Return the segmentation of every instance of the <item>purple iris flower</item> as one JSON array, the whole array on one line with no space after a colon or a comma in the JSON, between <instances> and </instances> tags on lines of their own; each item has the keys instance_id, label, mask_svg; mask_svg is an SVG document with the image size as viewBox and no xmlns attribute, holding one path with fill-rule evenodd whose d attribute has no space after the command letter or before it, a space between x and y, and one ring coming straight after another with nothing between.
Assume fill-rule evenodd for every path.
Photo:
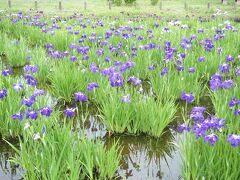
<instances>
[{"instance_id":1,"label":"purple iris flower","mask_svg":"<svg viewBox=\"0 0 240 180\"><path fill-rule=\"evenodd\" d=\"M23 119L23 117L25 113L23 112L18 112L20 113L13 114L11 118L14 120L18 119L20 121L24 120Z\"/></svg>"},{"instance_id":2,"label":"purple iris flower","mask_svg":"<svg viewBox=\"0 0 240 180\"><path fill-rule=\"evenodd\" d=\"M30 98L26 99L23 99L21 104L28 106L26 107L31 107L35 102L35 98Z\"/></svg>"},{"instance_id":3,"label":"purple iris flower","mask_svg":"<svg viewBox=\"0 0 240 180\"><path fill-rule=\"evenodd\" d=\"M191 113L190 112L190 117L193 118L193 119L198 121L199 119L200 121L204 120L204 113L206 109L205 107L193 107Z\"/></svg>"},{"instance_id":4,"label":"purple iris flower","mask_svg":"<svg viewBox=\"0 0 240 180\"><path fill-rule=\"evenodd\" d=\"M17 92L21 91L23 89L23 85L19 84L13 84L13 89Z\"/></svg>"},{"instance_id":5,"label":"purple iris flower","mask_svg":"<svg viewBox=\"0 0 240 180\"><path fill-rule=\"evenodd\" d=\"M66 108L64 111L64 113L66 117L70 117L70 118L74 116L75 116L75 108Z\"/></svg>"},{"instance_id":6,"label":"purple iris flower","mask_svg":"<svg viewBox=\"0 0 240 180\"><path fill-rule=\"evenodd\" d=\"M114 61L114 65L115 67L119 66L123 64L121 61L115 60Z\"/></svg>"},{"instance_id":7,"label":"purple iris flower","mask_svg":"<svg viewBox=\"0 0 240 180\"><path fill-rule=\"evenodd\" d=\"M212 116L210 117L205 119L202 123L206 125L207 129L212 129L214 130L219 129L225 127L225 119L221 119L214 116Z\"/></svg>"},{"instance_id":8,"label":"purple iris flower","mask_svg":"<svg viewBox=\"0 0 240 180\"><path fill-rule=\"evenodd\" d=\"M36 89L35 90L32 96L30 97L35 98L38 96L41 96L45 94L45 91L44 90Z\"/></svg>"},{"instance_id":9,"label":"purple iris flower","mask_svg":"<svg viewBox=\"0 0 240 180\"><path fill-rule=\"evenodd\" d=\"M77 57L75 56L71 56L70 59L71 62L75 62L77 59Z\"/></svg>"},{"instance_id":10,"label":"purple iris flower","mask_svg":"<svg viewBox=\"0 0 240 180\"><path fill-rule=\"evenodd\" d=\"M235 75L238 76L240 76L240 67L237 67L235 71Z\"/></svg>"},{"instance_id":11,"label":"purple iris flower","mask_svg":"<svg viewBox=\"0 0 240 180\"><path fill-rule=\"evenodd\" d=\"M196 71L197 70L193 67L192 67L188 69L188 72L191 73L195 73Z\"/></svg>"},{"instance_id":12,"label":"purple iris flower","mask_svg":"<svg viewBox=\"0 0 240 180\"><path fill-rule=\"evenodd\" d=\"M205 57L202 56L198 58L198 61L201 62L205 61Z\"/></svg>"},{"instance_id":13,"label":"purple iris flower","mask_svg":"<svg viewBox=\"0 0 240 180\"><path fill-rule=\"evenodd\" d=\"M124 82L123 79L122 74L118 72L115 72L110 75L109 76L109 80L112 87L121 86L123 86Z\"/></svg>"},{"instance_id":14,"label":"purple iris flower","mask_svg":"<svg viewBox=\"0 0 240 180\"><path fill-rule=\"evenodd\" d=\"M149 65L148 68L151 72L152 71L155 69L155 66L153 65Z\"/></svg>"},{"instance_id":15,"label":"purple iris flower","mask_svg":"<svg viewBox=\"0 0 240 180\"><path fill-rule=\"evenodd\" d=\"M222 82L222 76L217 74L216 74L212 76L210 82L210 89L213 90L213 91L218 89L221 88Z\"/></svg>"},{"instance_id":16,"label":"purple iris flower","mask_svg":"<svg viewBox=\"0 0 240 180\"><path fill-rule=\"evenodd\" d=\"M38 117L38 113L36 111L32 110L28 110L27 114L26 115L27 120L29 118L33 120L36 120Z\"/></svg>"},{"instance_id":17,"label":"purple iris flower","mask_svg":"<svg viewBox=\"0 0 240 180\"><path fill-rule=\"evenodd\" d=\"M45 107L44 107L38 110L40 111L38 112L42 113L40 114L48 117L51 116L52 111L53 112L52 108L51 108L47 106Z\"/></svg>"},{"instance_id":18,"label":"purple iris flower","mask_svg":"<svg viewBox=\"0 0 240 180\"><path fill-rule=\"evenodd\" d=\"M213 41L210 39L206 39L204 45L205 51L210 52L214 46Z\"/></svg>"},{"instance_id":19,"label":"purple iris flower","mask_svg":"<svg viewBox=\"0 0 240 180\"><path fill-rule=\"evenodd\" d=\"M197 38L198 37L194 34L192 34L190 38L192 40L196 40Z\"/></svg>"},{"instance_id":20,"label":"purple iris flower","mask_svg":"<svg viewBox=\"0 0 240 180\"><path fill-rule=\"evenodd\" d=\"M26 75L24 75L24 79L26 80L28 85L35 86L37 86L38 82L34 77L28 74Z\"/></svg>"},{"instance_id":21,"label":"purple iris flower","mask_svg":"<svg viewBox=\"0 0 240 180\"><path fill-rule=\"evenodd\" d=\"M236 109L234 113L235 117L236 116L240 115L240 108L238 109Z\"/></svg>"},{"instance_id":22,"label":"purple iris flower","mask_svg":"<svg viewBox=\"0 0 240 180\"><path fill-rule=\"evenodd\" d=\"M219 70L223 73L229 73L230 72L230 68L229 64L223 63L225 64L220 64L219 66Z\"/></svg>"},{"instance_id":23,"label":"purple iris flower","mask_svg":"<svg viewBox=\"0 0 240 180\"><path fill-rule=\"evenodd\" d=\"M106 62L110 62L111 60L111 59L108 55L105 59Z\"/></svg>"},{"instance_id":24,"label":"purple iris flower","mask_svg":"<svg viewBox=\"0 0 240 180\"><path fill-rule=\"evenodd\" d=\"M86 94L85 96L85 94L81 92L77 92L76 94L75 92L75 100L80 102L84 102L88 101L88 98Z\"/></svg>"},{"instance_id":25,"label":"purple iris flower","mask_svg":"<svg viewBox=\"0 0 240 180\"><path fill-rule=\"evenodd\" d=\"M37 72L38 68L37 66L33 65L25 65L24 68L24 72L29 73L33 73Z\"/></svg>"},{"instance_id":26,"label":"purple iris flower","mask_svg":"<svg viewBox=\"0 0 240 180\"><path fill-rule=\"evenodd\" d=\"M203 33L204 31L204 29L200 28L198 29L198 33Z\"/></svg>"},{"instance_id":27,"label":"purple iris flower","mask_svg":"<svg viewBox=\"0 0 240 180\"><path fill-rule=\"evenodd\" d=\"M143 82L139 79L133 76L132 76L130 77L129 77L127 82L131 82L134 86L139 85L143 84L141 83Z\"/></svg>"},{"instance_id":28,"label":"purple iris flower","mask_svg":"<svg viewBox=\"0 0 240 180\"><path fill-rule=\"evenodd\" d=\"M240 136L236 134L229 134L227 140L231 145L233 147L238 147L240 144Z\"/></svg>"},{"instance_id":29,"label":"purple iris flower","mask_svg":"<svg viewBox=\"0 0 240 180\"><path fill-rule=\"evenodd\" d=\"M63 52L63 54L65 57L69 56L70 53L68 51L64 51L66 52Z\"/></svg>"},{"instance_id":30,"label":"purple iris flower","mask_svg":"<svg viewBox=\"0 0 240 180\"><path fill-rule=\"evenodd\" d=\"M165 66L161 72L161 76L165 76L164 75L168 74L168 68L166 67Z\"/></svg>"},{"instance_id":31,"label":"purple iris flower","mask_svg":"<svg viewBox=\"0 0 240 180\"><path fill-rule=\"evenodd\" d=\"M3 70L2 71L2 75L6 77L12 74L12 70L10 69L5 69Z\"/></svg>"},{"instance_id":32,"label":"purple iris flower","mask_svg":"<svg viewBox=\"0 0 240 180\"><path fill-rule=\"evenodd\" d=\"M143 36L138 36L138 40L140 41L143 40Z\"/></svg>"},{"instance_id":33,"label":"purple iris flower","mask_svg":"<svg viewBox=\"0 0 240 180\"><path fill-rule=\"evenodd\" d=\"M229 104L229 108L231 108L235 106L236 105L240 104L240 100L239 100L234 97L230 100Z\"/></svg>"},{"instance_id":34,"label":"purple iris flower","mask_svg":"<svg viewBox=\"0 0 240 180\"><path fill-rule=\"evenodd\" d=\"M234 57L230 55L227 55L226 58L226 62L232 62L234 59Z\"/></svg>"},{"instance_id":35,"label":"purple iris flower","mask_svg":"<svg viewBox=\"0 0 240 180\"><path fill-rule=\"evenodd\" d=\"M206 143L210 142L211 145L215 145L215 144L218 140L218 136L214 133L210 133L212 134L206 135L204 137L205 144Z\"/></svg>"},{"instance_id":36,"label":"purple iris flower","mask_svg":"<svg viewBox=\"0 0 240 180\"><path fill-rule=\"evenodd\" d=\"M181 100L186 101L188 103L192 103L193 102L195 97L191 94L193 93L186 94L188 93L182 92L181 96Z\"/></svg>"},{"instance_id":37,"label":"purple iris flower","mask_svg":"<svg viewBox=\"0 0 240 180\"><path fill-rule=\"evenodd\" d=\"M229 89L234 86L234 84L233 80L229 79L231 80L226 80L222 82L221 87L225 89Z\"/></svg>"},{"instance_id":38,"label":"purple iris flower","mask_svg":"<svg viewBox=\"0 0 240 180\"><path fill-rule=\"evenodd\" d=\"M178 72L183 71L184 71L185 67L181 65L179 65L178 67L177 65L177 70Z\"/></svg>"},{"instance_id":39,"label":"purple iris flower","mask_svg":"<svg viewBox=\"0 0 240 180\"><path fill-rule=\"evenodd\" d=\"M0 90L0 99L4 99L2 98L7 97L7 90L1 89Z\"/></svg>"},{"instance_id":40,"label":"purple iris flower","mask_svg":"<svg viewBox=\"0 0 240 180\"><path fill-rule=\"evenodd\" d=\"M99 57L103 55L104 55L104 49L101 48L97 50L96 53Z\"/></svg>"},{"instance_id":41,"label":"purple iris flower","mask_svg":"<svg viewBox=\"0 0 240 180\"><path fill-rule=\"evenodd\" d=\"M92 91L96 88L99 88L100 87L97 83L93 82L89 83L88 84L87 91Z\"/></svg>"},{"instance_id":42,"label":"purple iris flower","mask_svg":"<svg viewBox=\"0 0 240 180\"><path fill-rule=\"evenodd\" d=\"M99 70L98 66L94 63L91 63L90 66L90 71L94 73L97 73Z\"/></svg>"},{"instance_id":43,"label":"purple iris flower","mask_svg":"<svg viewBox=\"0 0 240 180\"><path fill-rule=\"evenodd\" d=\"M224 50L220 47L216 49L218 50L217 51L218 55L220 55L223 51Z\"/></svg>"},{"instance_id":44,"label":"purple iris flower","mask_svg":"<svg viewBox=\"0 0 240 180\"><path fill-rule=\"evenodd\" d=\"M197 140L199 137L204 137L206 133L207 127L205 124L200 123L196 123L192 128L193 133L197 134L196 135Z\"/></svg>"},{"instance_id":45,"label":"purple iris flower","mask_svg":"<svg viewBox=\"0 0 240 180\"><path fill-rule=\"evenodd\" d=\"M186 124L188 123L184 123L180 125L179 125L177 129L178 129L179 132L188 131L190 131L190 127Z\"/></svg>"}]
</instances>

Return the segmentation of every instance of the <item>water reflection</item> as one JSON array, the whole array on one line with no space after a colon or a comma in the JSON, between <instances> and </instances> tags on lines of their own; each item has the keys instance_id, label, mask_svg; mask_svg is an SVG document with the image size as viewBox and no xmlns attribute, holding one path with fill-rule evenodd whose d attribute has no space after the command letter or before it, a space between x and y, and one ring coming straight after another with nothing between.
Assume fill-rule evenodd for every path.
<instances>
[{"instance_id":1,"label":"water reflection","mask_svg":"<svg viewBox=\"0 0 240 180\"><path fill-rule=\"evenodd\" d=\"M20 173L21 172L22 172L21 168L17 165L11 162L9 162L9 158L10 159L15 156L15 153L13 149L4 141L0 140L0 175L0 179L3 180L18 180L22 179ZM19 143L15 140L10 140L10 143L15 145L16 147L18 144Z\"/></svg>"},{"instance_id":2,"label":"water reflection","mask_svg":"<svg viewBox=\"0 0 240 180\"><path fill-rule=\"evenodd\" d=\"M164 136L159 139L154 138L147 136L133 136L129 135L110 137L106 137L105 142L106 146L111 146L112 143L118 141L122 150L121 153L121 165L118 171L118 179L130 179L134 180L137 179L141 180L152 179L150 180L159 179L179 179L181 171L181 161L179 152L175 148L174 142L176 141L172 132L168 131Z\"/></svg>"}]
</instances>

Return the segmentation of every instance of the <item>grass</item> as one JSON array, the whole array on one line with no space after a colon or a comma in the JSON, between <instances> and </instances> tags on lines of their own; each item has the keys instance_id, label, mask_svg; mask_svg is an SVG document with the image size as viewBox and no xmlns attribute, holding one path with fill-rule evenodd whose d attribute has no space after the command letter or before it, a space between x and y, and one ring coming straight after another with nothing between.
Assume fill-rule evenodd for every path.
<instances>
[{"instance_id":1,"label":"grass","mask_svg":"<svg viewBox=\"0 0 240 180\"><path fill-rule=\"evenodd\" d=\"M223 11L228 11L230 16L238 15L239 8L234 6L234 0L230 0L228 5L224 5L218 0L214 0L210 1L206 0L199 1L195 0L190 0L186 1L182 0L175 0L174 2L171 0L164 0L160 1L162 4L162 8L160 11L160 2L155 6L150 5L150 1L138 0L136 6L122 6L118 7L113 5L110 11L107 1L103 0L87 0L87 10L84 9L84 0L77 1L75 0L68 1L62 0L62 11L59 11L59 6L58 1L54 0L44 0L38 2L38 10L43 10L48 14L65 14L71 14L74 12L79 12L91 14L92 13L103 16L106 15L111 14L115 15L121 12L127 12L135 14L142 13L147 13L149 12L166 16L174 16L176 17L188 15L203 15L210 14L217 8L223 9ZM23 3L18 0L14 0L16 1L12 1L12 10L23 9L27 10L31 8L31 9L35 9L34 1L28 0ZM8 10L8 6L7 1L1 1L1 8ZM208 5L209 1L211 5L209 10ZM185 2L187 3L187 9L185 9Z\"/></svg>"}]
</instances>

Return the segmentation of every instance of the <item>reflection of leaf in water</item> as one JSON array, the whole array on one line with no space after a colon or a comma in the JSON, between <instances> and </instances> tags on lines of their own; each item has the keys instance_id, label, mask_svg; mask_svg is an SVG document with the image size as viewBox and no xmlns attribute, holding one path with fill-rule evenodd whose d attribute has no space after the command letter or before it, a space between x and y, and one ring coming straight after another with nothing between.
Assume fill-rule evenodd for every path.
<instances>
[{"instance_id":1,"label":"reflection of leaf in water","mask_svg":"<svg viewBox=\"0 0 240 180\"><path fill-rule=\"evenodd\" d=\"M0 150L0 173L3 172L4 174L13 176L17 175L17 169L20 169L18 165L16 165L13 163L9 162L10 159L15 156L15 152L8 144L3 141L0 140L1 147ZM18 141L15 139L11 139L10 142L16 146L18 146Z\"/></svg>"},{"instance_id":2,"label":"reflection of leaf in water","mask_svg":"<svg viewBox=\"0 0 240 180\"><path fill-rule=\"evenodd\" d=\"M167 130L161 138L154 138L149 136L143 135L136 136L130 135L120 135L110 136L112 137L106 136L104 139L106 148L111 147L111 143L118 141L121 150L121 159L120 163L121 163L120 169L125 171L129 170L129 168L133 167L137 171L141 171L141 167L144 165L151 166L150 162L151 163L153 163L157 165L157 166L160 165L160 161L163 160L165 161L168 167L169 167L169 165L167 161L167 157L168 157L172 158L172 154L175 150L175 145L173 142L175 139L173 133L169 130ZM135 162L132 158L136 158L141 161L140 159L143 158L144 162ZM159 169L156 169L156 175L158 170ZM161 171L160 174L162 174Z\"/></svg>"}]
</instances>

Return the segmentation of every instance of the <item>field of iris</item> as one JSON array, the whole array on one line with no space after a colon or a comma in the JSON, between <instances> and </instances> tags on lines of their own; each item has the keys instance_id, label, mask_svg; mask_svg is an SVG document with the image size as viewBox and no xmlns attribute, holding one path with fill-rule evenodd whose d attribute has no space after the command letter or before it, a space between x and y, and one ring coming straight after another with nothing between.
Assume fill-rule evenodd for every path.
<instances>
[{"instance_id":1,"label":"field of iris","mask_svg":"<svg viewBox=\"0 0 240 180\"><path fill-rule=\"evenodd\" d=\"M39 13L0 14L0 67L1 71L0 82L0 136L16 153L8 159L12 165L20 165L19 172L25 179L122 179L131 177L139 179L162 179L164 175L157 159L166 159L165 154L171 157L172 150L177 150L181 156L181 162L175 162L182 168L179 177L170 177L170 179L239 179L240 153L240 90L240 23L224 20L219 9L214 16L209 17L173 19L165 18L152 14L109 16L100 17L92 15L75 15L64 17L57 16L49 17ZM129 172L122 173L126 149L126 141L130 141L134 148L128 148L135 154L134 145L144 147L150 161L156 165L158 169L154 175L145 174L137 178ZM136 171L141 171L141 163L132 163ZM177 169L169 169L173 173ZM157 160L152 161L153 156Z\"/></svg>"}]
</instances>

